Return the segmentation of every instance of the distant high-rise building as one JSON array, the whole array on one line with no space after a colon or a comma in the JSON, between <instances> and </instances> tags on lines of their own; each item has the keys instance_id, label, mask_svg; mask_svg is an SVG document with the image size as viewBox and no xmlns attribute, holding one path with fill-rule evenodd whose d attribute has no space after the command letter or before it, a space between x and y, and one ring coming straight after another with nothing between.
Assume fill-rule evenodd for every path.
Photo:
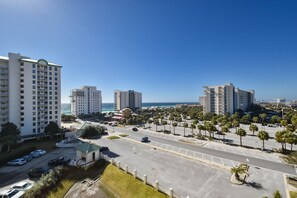
<instances>
[{"instance_id":1,"label":"distant high-rise building","mask_svg":"<svg viewBox=\"0 0 297 198\"><path fill-rule=\"evenodd\" d=\"M205 95L200 99L202 102L203 108L203 112L206 113L214 113L224 115L222 114L228 113L232 114L238 109L245 111L251 104L255 102L255 94L254 90L246 91L238 89L240 88L235 88L232 83L227 84L218 86L204 86L204 91Z\"/></svg>"},{"instance_id":2,"label":"distant high-rise building","mask_svg":"<svg viewBox=\"0 0 297 198\"><path fill-rule=\"evenodd\" d=\"M0 126L7 122L12 122L19 128L23 137L39 134L44 132L44 128L52 121L57 123L60 127L61 121L61 82L60 84L61 76L61 66L53 63L48 62L44 59L34 60L28 57L13 53L9 53L7 57L0 57Z\"/></svg>"},{"instance_id":3,"label":"distant high-rise building","mask_svg":"<svg viewBox=\"0 0 297 198\"><path fill-rule=\"evenodd\" d=\"M125 108L130 108L131 110L135 110L143 108L142 107L142 93L134 91L135 90L123 91L117 90L115 91L114 92L114 105L115 111L119 111Z\"/></svg>"},{"instance_id":4,"label":"distant high-rise building","mask_svg":"<svg viewBox=\"0 0 297 198\"><path fill-rule=\"evenodd\" d=\"M278 98L277 97L276 102L278 105L281 104L285 104L286 103L286 99L282 98Z\"/></svg>"},{"instance_id":5,"label":"distant high-rise building","mask_svg":"<svg viewBox=\"0 0 297 198\"><path fill-rule=\"evenodd\" d=\"M80 89L75 89L71 91L71 114L76 116L81 115L86 115L94 113L102 112L102 100L101 91L97 90L95 86L84 86Z\"/></svg>"}]
</instances>

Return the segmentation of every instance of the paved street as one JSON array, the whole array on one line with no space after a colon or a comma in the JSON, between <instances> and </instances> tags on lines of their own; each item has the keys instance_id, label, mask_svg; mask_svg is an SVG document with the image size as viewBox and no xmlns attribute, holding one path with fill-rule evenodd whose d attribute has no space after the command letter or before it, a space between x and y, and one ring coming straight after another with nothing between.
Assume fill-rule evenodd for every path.
<instances>
[{"instance_id":1,"label":"paved street","mask_svg":"<svg viewBox=\"0 0 297 198\"><path fill-rule=\"evenodd\" d=\"M245 162L247 158L249 159L249 163L254 166L260 167L285 173L290 174L296 174L295 168L281 163L264 159L243 155L237 153L233 153L229 152L195 145L182 143L168 138L158 137L149 133L146 132L141 129L140 128L138 132L132 132L131 128L127 127L115 127L114 129L115 131L124 133L128 134L132 137L140 139L141 137L146 136L153 142L161 143L166 144L177 147L182 148L193 151L206 154L213 156L230 160L238 162ZM111 127L107 127L112 131Z\"/></svg>"}]
</instances>

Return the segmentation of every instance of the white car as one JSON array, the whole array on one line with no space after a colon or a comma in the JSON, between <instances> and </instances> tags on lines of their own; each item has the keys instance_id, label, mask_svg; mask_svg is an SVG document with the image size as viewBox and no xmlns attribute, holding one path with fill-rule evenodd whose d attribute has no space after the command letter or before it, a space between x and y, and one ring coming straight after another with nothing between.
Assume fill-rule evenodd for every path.
<instances>
[{"instance_id":1,"label":"white car","mask_svg":"<svg viewBox=\"0 0 297 198\"><path fill-rule=\"evenodd\" d=\"M37 149L39 150L35 150L35 152L38 152L42 155L46 154L46 151L41 149Z\"/></svg>"},{"instance_id":2,"label":"white car","mask_svg":"<svg viewBox=\"0 0 297 198\"><path fill-rule=\"evenodd\" d=\"M0 193L0 198L18 198L22 196L25 192L24 191L20 191L15 189L11 189L9 190L5 190L1 192Z\"/></svg>"},{"instance_id":3,"label":"white car","mask_svg":"<svg viewBox=\"0 0 297 198\"><path fill-rule=\"evenodd\" d=\"M19 158L8 162L7 164L9 165L16 166L20 166L26 163L27 161L26 160L22 158Z\"/></svg>"},{"instance_id":4,"label":"white car","mask_svg":"<svg viewBox=\"0 0 297 198\"><path fill-rule=\"evenodd\" d=\"M31 188L32 188L33 184L32 186L32 183L28 182L20 182L11 186L11 189L15 189L21 191L25 191Z\"/></svg>"}]
</instances>

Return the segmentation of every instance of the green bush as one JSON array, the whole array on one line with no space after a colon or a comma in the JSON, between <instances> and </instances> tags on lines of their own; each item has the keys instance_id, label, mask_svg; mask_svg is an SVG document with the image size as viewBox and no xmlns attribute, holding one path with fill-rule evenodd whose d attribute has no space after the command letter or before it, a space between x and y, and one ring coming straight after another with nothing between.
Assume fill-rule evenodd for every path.
<instances>
[{"instance_id":1,"label":"green bush","mask_svg":"<svg viewBox=\"0 0 297 198\"><path fill-rule=\"evenodd\" d=\"M25 148L22 150L13 150L8 154L10 155L1 156L0 154L0 166L6 164L7 162L17 158L21 157L25 155L27 155L31 152L37 148L34 147L27 147L29 148Z\"/></svg>"},{"instance_id":2,"label":"green bush","mask_svg":"<svg viewBox=\"0 0 297 198\"><path fill-rule=\"evenodd\" d=\"M88 138L96 136L101 136L104 131L105 130L101 127L99 126L95 127L93 126L89 126L85 128L83 132L81 137L84 138Z\"/></svg>"},{"instance_id":3,"label":"green bush","mask_svg":"<svg viewBox=\"0 0 297 198\"><path fill-rule=\"evenodd\" d=\"M42 176L38 182L33 185L33 187L24 194L24 198L39 197L46 197L47 192L54 186L55 186L60 179L63 178L63 172L66 170L62 167L56 167L56 168L52 170L47 174Z\"/></svg>"}]
</instances>

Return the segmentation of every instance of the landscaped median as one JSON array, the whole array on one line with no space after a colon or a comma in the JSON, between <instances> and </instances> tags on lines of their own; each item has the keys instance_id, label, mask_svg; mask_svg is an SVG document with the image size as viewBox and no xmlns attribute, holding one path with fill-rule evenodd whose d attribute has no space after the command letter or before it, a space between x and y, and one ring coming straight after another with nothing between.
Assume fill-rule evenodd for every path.
<instances>
[{"instance_id":1,"label":"landscaped median","mask_svg":"<svg viewBox=\"0 0 297 198\"><path fill-rule=\"evenodd\" d=\"M110 164L106 168L100 178L100 181L116 194L120 197L131 198L152 198L150 197L159 198L167 198L168 196L158 191L152 187L144 184L144 183L139 180L134 178L132 175L128 174L114 166Z\"/></svg>"},{"instance_id":2,"label":"landscaped median","mask_svg":"<svg viewBox=\"0 0 297 198\"><path fill-rule=\"evenodd\" d=\"M115 136L110 136L106 138L110 140L116 139L119 139L121 137Z\"/></svg>"}]
</instances>

